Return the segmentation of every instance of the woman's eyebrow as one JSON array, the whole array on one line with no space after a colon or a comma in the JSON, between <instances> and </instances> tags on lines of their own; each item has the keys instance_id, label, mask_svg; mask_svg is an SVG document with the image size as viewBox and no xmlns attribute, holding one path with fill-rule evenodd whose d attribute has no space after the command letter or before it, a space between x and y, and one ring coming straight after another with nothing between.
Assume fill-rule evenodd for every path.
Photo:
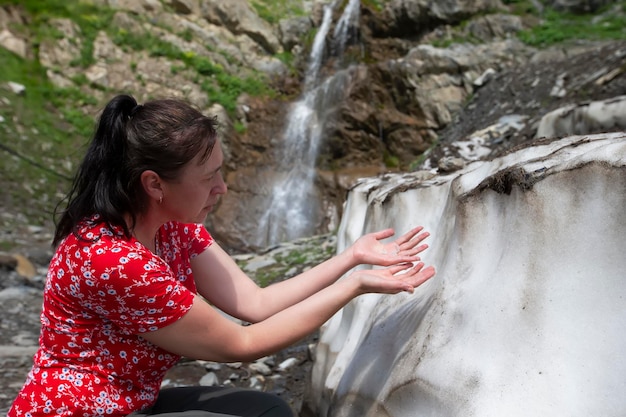
<instances>
[{"instance_id":1,"label":"woman's eyebrow","mask_svg":"<svg viewBox=\"0 0 626 417\"><path fill-rule=\"evenodd\" d=\"M222 165L219 166L215 169L214 170L209 172L209 174L214 174L221 170L222 169Z\"/></svg>"}]
</instances>

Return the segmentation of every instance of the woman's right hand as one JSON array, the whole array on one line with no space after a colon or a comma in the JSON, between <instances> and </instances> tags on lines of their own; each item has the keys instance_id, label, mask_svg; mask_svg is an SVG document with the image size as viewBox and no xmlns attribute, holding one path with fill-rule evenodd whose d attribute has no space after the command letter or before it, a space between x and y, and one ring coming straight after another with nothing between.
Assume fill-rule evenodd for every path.
<instances>
[{"instance_id":1,"label":"woman's right hand","mask_svg":"<svg viewBox=\"0 0 626 417\"><path fill-rule=\"evenodd\" d=\"M394 265L380 269L358 270L349 275L349 279L354 279L359 280L359 290L361 294L370 293L376 293L395 294L403 291L411 293L419 286L435 275L435 268L431 266L424 268L424 262L419 262L414 265L409 263Z\"/></svg>"}]
</instances>

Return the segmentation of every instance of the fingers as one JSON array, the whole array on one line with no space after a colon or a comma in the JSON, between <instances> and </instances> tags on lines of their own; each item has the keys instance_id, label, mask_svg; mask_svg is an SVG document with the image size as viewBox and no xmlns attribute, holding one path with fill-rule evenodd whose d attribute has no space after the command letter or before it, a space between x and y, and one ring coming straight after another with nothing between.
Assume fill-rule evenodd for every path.
<instances>
[{"instance_id":1,"label":"fingers","mask_svg":"<svg viewBox=\"0 0 626 417\"><path fill-rule=\"evenodd\" d=\"M422 244L422 245L405 250L402 252L408 256L411 256L416 255L422 252L428 248L430 246L427 244Z\"/></svg>"},{"instance_id":2,"label":"fingers","mask_svg":"<svg viewBox=\"0 0 626 417\"><path fill-rule=\"evenodd\" d=\"M419 286L435 275L435 269L431 266L424 268L424 262L419 262L414 265L410 263L399 264L380 269L367 270L355 272L353 276L361 281L362 293L379 293L396 294L400 292L406 292L413 293L415 288Z\"/></svg>"},{"instance_id":3,"label":"fingers","mask_svg":"<svg viewBox=\"0 0 626 417\"><path fill-rule=\"evenodd\" d=\"M429 266L429 267L422 269L419 273L415 282L414 280L414 287L417 287L428 280L434 276L435 276L436 272L435 268L433 266Z\"/></svg>"},{"instance_id":4,"label":"fingers","mask_svg":"<svg viewBox=\"0 0 626 417\"><path fill-rule=\"evenodd\" d=\"M399 264L393 265L388 267L389 272L393 275L399 274L404 271L407 271L404 273L411 273L411 271L418 271L424 266L424 262L419 262L415 265L411 262L405 262Z\"/></svg>"},{"instance_id":5,"label":"fingers","mask_svg":"<svg viewBox=\"0 0 626 417\"><path fill-rule=\"evenodd\" d=\"M419 226L410 231L397 241L400 250L410 255L414 255L421 252L429 246L425 244L418 246L425 239L430 236L429 232L420 233L423 229L423 227ZM402 243L399 242L402 240Z\"/></svg>"},{"instance_id":6,"label":"fingers","mask_svg":"<svg viewBox=\"0 0 626 417\"><path fill-rule=\"evenodd\" d=\"M403 248L410 248L420 243L431 235L430 234L429 232L424 232L417 235L413 235L413 237L409 240L400 245Z\"/></svg>"},{"instance_id":7,"label":"fingers","mask_svg":"<svg viewBox=\"0 0 626 417\"><path fill-rule=\"evenodd\" d=\"M403 282L404 286L403 291L413 293L415 289L434 276L436 272L434 267L430 266L424 269L424 263L420 262L412 268L408 270L403 274L397 275Z\"/></svg>"},{"instance_id":8,"label":"fingers","mask_svg":"<svg viewBox=\"0 0 626 417\"><path fill-rule=\"evenodd\" d=\"M393 236L395 232L393 228L390 228L382 230L372 233L372 235L378 240L382 240L387 238Z\"/></svg>"},{"instance_id":9,"label":"fingers","mask_svg":"<svg viewBox=\"0 0 626 417\"><path fill-rule=\"evenodd\" d=\"M406 233L397 239L396 241L399 245L403 245L403 244L412 240L414 236L418 234L419 232L423 230L423 226L417 226ZM422 240L424 239L419 239Z\"/></svg>"}]
</instances>

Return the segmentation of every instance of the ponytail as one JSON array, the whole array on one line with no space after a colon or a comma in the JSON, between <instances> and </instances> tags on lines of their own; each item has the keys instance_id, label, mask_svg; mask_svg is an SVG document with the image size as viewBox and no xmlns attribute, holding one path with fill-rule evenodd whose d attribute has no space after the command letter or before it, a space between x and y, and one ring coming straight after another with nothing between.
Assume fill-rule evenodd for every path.
<instances>
[{"instance_id":1,"label":"ponytail","mask_svg":"<svg viewBox=\"0 0 626 417\"><path fill-rule=\"evenodd\" d=\"M54 247L66 236L73 232L78 222L97 213L101 219L111 225L118 225L122 227L127 238L131 235L123 214L130 211L130 199L127 193L126 175L127 171L125 164L127 149L127 124L132 115L139 107L133 97L126 95L119 95L108 103L101 114L95 133L84 158L74 178L72 187L66 198L67 204L57 225L53 242Z\"/></svg>"}]
</instances>

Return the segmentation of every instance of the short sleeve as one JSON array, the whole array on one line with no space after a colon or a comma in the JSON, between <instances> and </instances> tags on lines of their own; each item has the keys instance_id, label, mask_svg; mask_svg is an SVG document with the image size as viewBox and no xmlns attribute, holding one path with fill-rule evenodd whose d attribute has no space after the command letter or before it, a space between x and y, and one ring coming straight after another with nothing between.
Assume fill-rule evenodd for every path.
<instances>
[{"instance_id":1,"label":"short sleeve","mask_svg":"<svg viewBox=\"0 0 626 417\"><path fill-rule=\"evenodd\" d=\"M82 303L84 307L105 317L127 334L138 334L157 330L178 320L188 312L193 304L194 294L175 278L168 265L156 257L147 255L145 251L128 251L124 248L114 247L108 252L92 259L91 265L95 279L86 282L86 286L94 285L82 291L84 297Z\"/></svg>"},{"instance_id":2,"label":"short sleeve","mask_svg":"<svg viewBox=\"0 0 626 417\"><path fill-rule=\"evenodd\" d=\"M204 225L200 224L187 224L185 226L189 235L190 241L190 249L189 254L191 259L192 258L204 252L207 248L213 244L214 240Z\"/></svg>"}]
</instances>

